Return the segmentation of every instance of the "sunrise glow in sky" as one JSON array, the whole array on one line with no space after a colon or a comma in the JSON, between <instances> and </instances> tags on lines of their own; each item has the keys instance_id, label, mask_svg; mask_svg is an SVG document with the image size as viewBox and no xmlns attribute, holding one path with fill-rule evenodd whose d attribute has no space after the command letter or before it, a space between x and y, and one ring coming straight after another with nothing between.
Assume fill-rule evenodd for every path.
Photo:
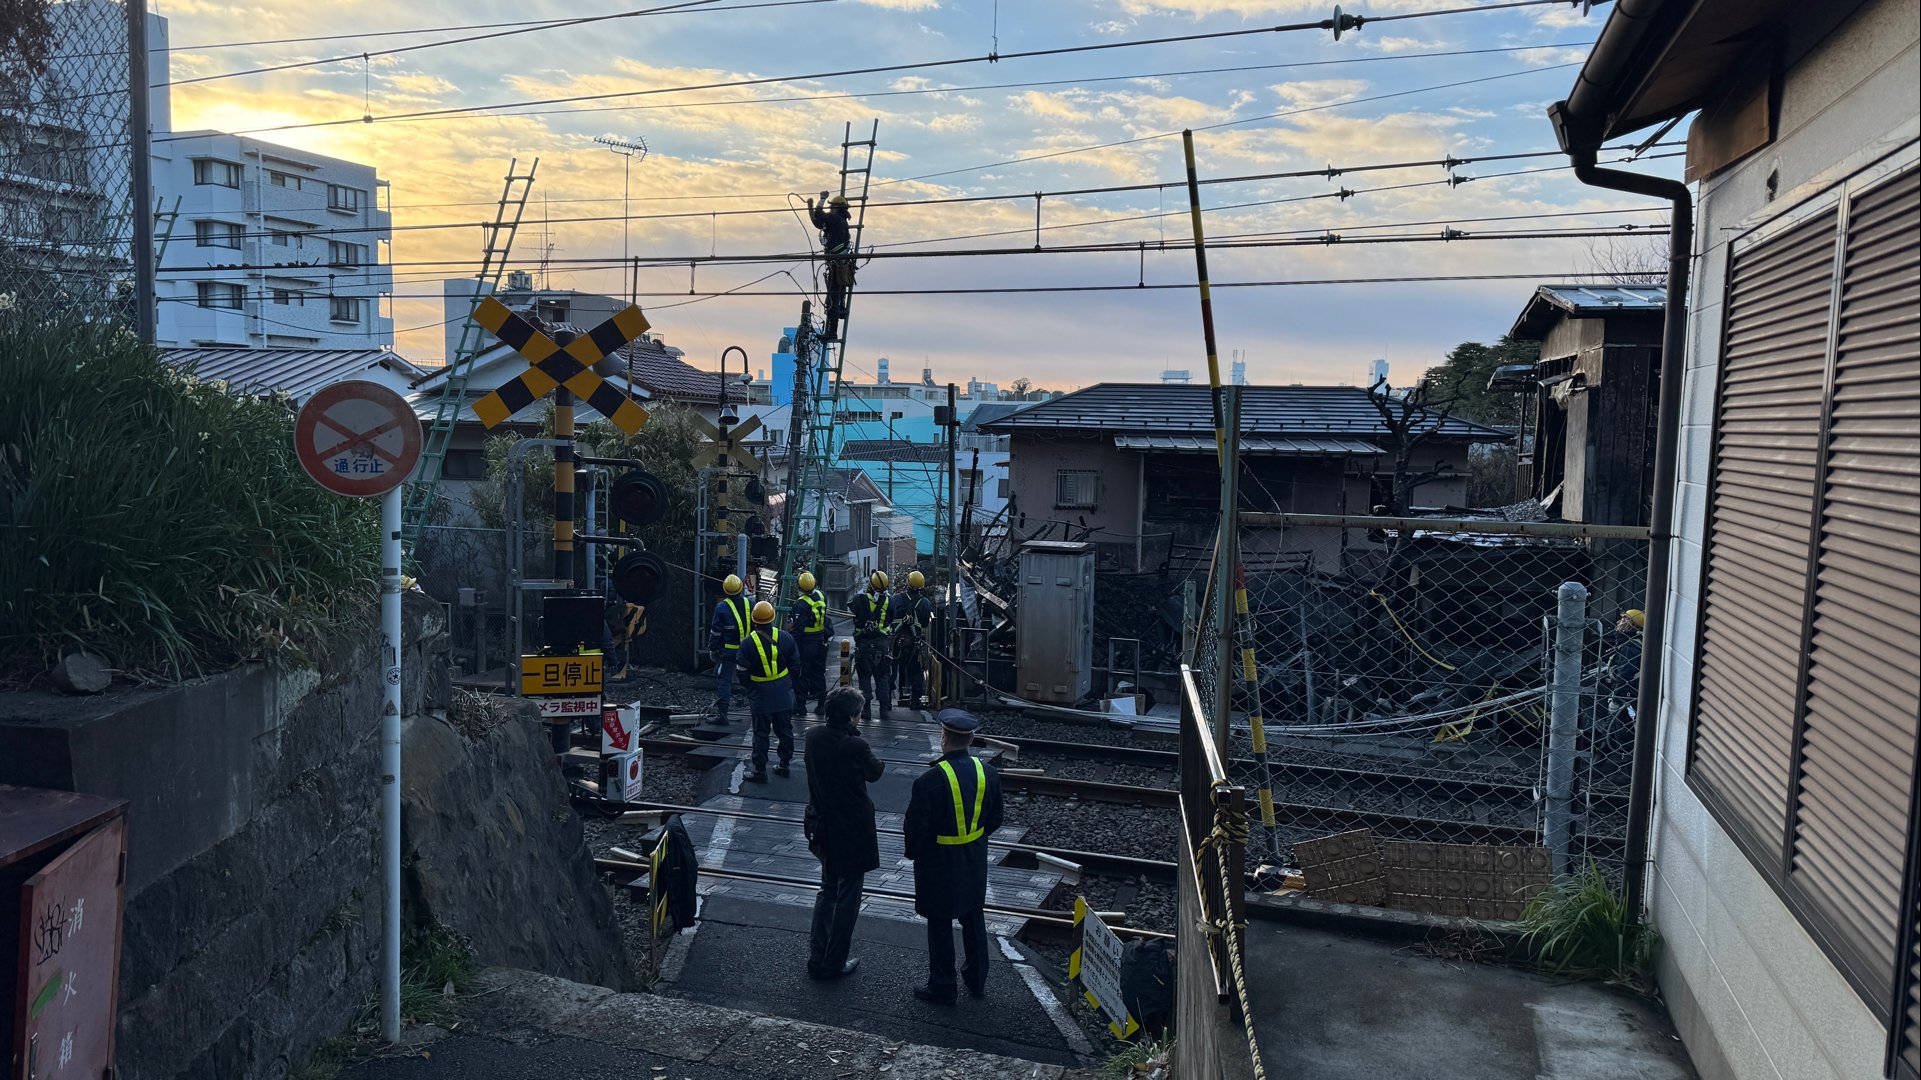
<instances>
[{"instance_id":1,"label":"sunrise glow in sky","mask_svg":"<svg viewBox=\"0 0 1921 1080\"><path fill-rule=\"evenodd\" d=\"M842 77L797 78L814 73L1250 28L1329 17L1322 0L717 0L674 10L382 55L367 54L513 28L210 48L223 43L616 14L621 5L482 2L225 4L208 0L154 0L171 25L174 128L239 131L375 117L377 122L291 127L258 137L373 164L393 186L397 350L418 361L441 359L440 279L472 274L509 159L541 162L514 265L532 268L550 241L553 286L622 293L622 161L593 138L644 139L652 152L632 170L633 215L698 214L632 221L627 243L646 258L799 253L813 241L796 208L803 196L836 185L843 125L880 124L873 199L887 202L1183 181L1180 128L1194 127L1202 178L1554 149L1544 107L1564 95L1606 15L1566 3L1373 24L1334 38L1325 31L1274 33ZM1361 383L1371 359L1387 356L1401 382L1463 340L1492 340L1509 328L1536 283L1596 267L1595 240L1558 238L1220 250L1209 255L1215 283L1479 274L1540 274L1528 280L1219 289L1215 306L1222 356L1241 350L1253 382ZM1206 367L1193 290L857 298L848 355L859 378L887 355L898 377L930 363L943 381L1029 379L1060 388ZM1440 166L1206 186L1209 239L1583 229L1660 224L1658 205L1578 185L1558 156L1460 166L1455 186ZM1193 282L1193 253L1152 248L1189 237L1185 190L1174 188L1044 199L1044 245L1136 244L1130 252L875 260L859 274L864 289L912 289ZM691 288L780 293L689 301L688 265L643 270L640 300L658 332L703 368L736 343L763 365L782 328L795 322L810 264L701 265ZM885 250L1032 248L1035 206L1030 199L872 209L864 241ZM1463 0L1385 0L1342 7L1377 17L1461 6ZM392 120L394 115L589 95L626 96ZM338 62L201 82L180 80L335 56ZM763 85L641 94L634 92L765 78ZM1655 159L1638 167L1673 175L1679 163Z\"/></svg>"}]
</instances>

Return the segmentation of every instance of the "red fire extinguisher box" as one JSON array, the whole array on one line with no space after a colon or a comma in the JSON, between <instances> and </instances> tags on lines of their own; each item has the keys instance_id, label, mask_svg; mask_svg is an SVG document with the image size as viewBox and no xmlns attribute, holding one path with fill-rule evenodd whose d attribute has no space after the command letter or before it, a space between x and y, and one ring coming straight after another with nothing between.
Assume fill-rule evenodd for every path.
<instances>
[{"instance_id":1,"label":"red fire extinguisher box","mask_svg":"<svg viewBox=\"0 0 1921 1080\"><path fill-rule=\"evenodd\" d=\"M12 960L11 970L0 969L0 1047L9 1057L4 1080L110 1080L112 1074L126 851L126 800L70 792L0 785L0 957Z\"/></svg>"}]
</instances>

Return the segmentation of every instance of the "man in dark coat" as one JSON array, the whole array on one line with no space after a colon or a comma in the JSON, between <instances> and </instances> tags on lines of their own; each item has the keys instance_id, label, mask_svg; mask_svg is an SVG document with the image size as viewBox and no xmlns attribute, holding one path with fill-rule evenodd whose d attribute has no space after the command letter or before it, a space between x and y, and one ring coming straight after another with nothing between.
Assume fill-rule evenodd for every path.
<instances>
[{"instance_id":1,"label":"man in dark coat","mask_svg":"<svg viewBox=\"0 0 1921 1080\"><path fill-rule=\"evenodd\" d=\"M848 957L861 899L865 873L880 867L874 807L866 786L880 778L884 767L860 735L856 723L865 703L860 693L850 688L838 688L828 695L822 710L826 721L809 731L804 742L809 797L804 824L810 848L821 862L821 879L813 913L808 974L815 979L834 979L854 972L859 960Z\"/></svg>"},{"instance_id":2,"label":"man in dark coat","mask_svg":"<svg viewBox=\"0 0 1921 1080\"><path fill-rule=\"evenodd\" d=\"M989 955L984 913L988 859L988 838L1001 826L1003 810L998 772L967 752L980 721L961 709L946 709L936 716L942 727L942 757L913 783L904 826L906 856L915 863L916 911L927 920L930 973L928 983L914 990L920 1000L949 1005L956 1000L954 922L960 923L964 954L961 976L971 996L983 996Z\"/></svg>"}]
</instances>

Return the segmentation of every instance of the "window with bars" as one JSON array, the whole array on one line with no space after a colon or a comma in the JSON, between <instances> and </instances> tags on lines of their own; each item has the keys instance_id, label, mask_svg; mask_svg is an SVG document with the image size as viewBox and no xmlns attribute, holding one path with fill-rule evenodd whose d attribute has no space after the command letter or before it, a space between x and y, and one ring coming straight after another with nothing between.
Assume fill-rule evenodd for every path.
<instances>
[{"instance_id":1,"label":"window with bars","mask_svg":"<svg viewBox=\"0 0 1921 1080\"><path fill-rule=\"evenodd\" d=\"M1056 470L1055 508L1090 509L1097 505L1098 473L1091 470Z\"/></svg>"},{"instance_id":2,"label":"window with bars","mask_svg":"<svg viewBox=\"0 0 1921 1080\"><path fill-rule=\"evenodd\" d=\"M1917 871L1910 849L1921 692L1921 339L1921 172L1911 166L1851 180L1829 204L1735 246L1730 262L1695 657L1688 781L1862 998L1895 1030L1909 1003L1894 996L1898 974L1913 964L1912 896L1903 886Z\"/></svg>"}]
</instances>

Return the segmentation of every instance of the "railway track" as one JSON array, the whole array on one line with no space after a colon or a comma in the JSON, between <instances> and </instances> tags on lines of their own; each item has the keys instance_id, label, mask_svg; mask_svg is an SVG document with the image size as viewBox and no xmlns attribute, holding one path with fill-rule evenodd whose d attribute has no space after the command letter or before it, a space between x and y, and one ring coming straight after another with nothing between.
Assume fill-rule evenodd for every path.
<instances>
[{"instance_id":1,"label":"railway track","mask_svg":"<svg viewBox=\"0 0 1921 1080\"><path fill-rule=\"evenodd\" d=\"M1310 833L1332 833L1367 827L1391 839L1429 839L1441 832L1464 842L1531 845L1541 840L1532 824L1538 800L1534 786L1522 783L1299 763L1271 764L1276 823ZM1001 772L1004 791L1091 802L1168 809L1178 808L1178 792L1169 786L1117 783L1022 772L1019 761ZM1079 743L1021 737L993 739L1014 746L1021 752L1120 762L1176 770L1177 754L1152 748ZM708 751L708 756L745 756L747 748L726 738L717 740L641 738L636 744L650 751L688 755ZM1624 806L1625 795L1606 792L1593 796L1597 817L1607 815L1612 805ZM883 758L884 763L914 767L926 765L928 758ZM1243 758L1239 763L1251 772L1257 766ZM1377 806L1352 805L1367 799ZM1256 804L1250 793L1250 815Z\"/></svg>"}]
</instances>

